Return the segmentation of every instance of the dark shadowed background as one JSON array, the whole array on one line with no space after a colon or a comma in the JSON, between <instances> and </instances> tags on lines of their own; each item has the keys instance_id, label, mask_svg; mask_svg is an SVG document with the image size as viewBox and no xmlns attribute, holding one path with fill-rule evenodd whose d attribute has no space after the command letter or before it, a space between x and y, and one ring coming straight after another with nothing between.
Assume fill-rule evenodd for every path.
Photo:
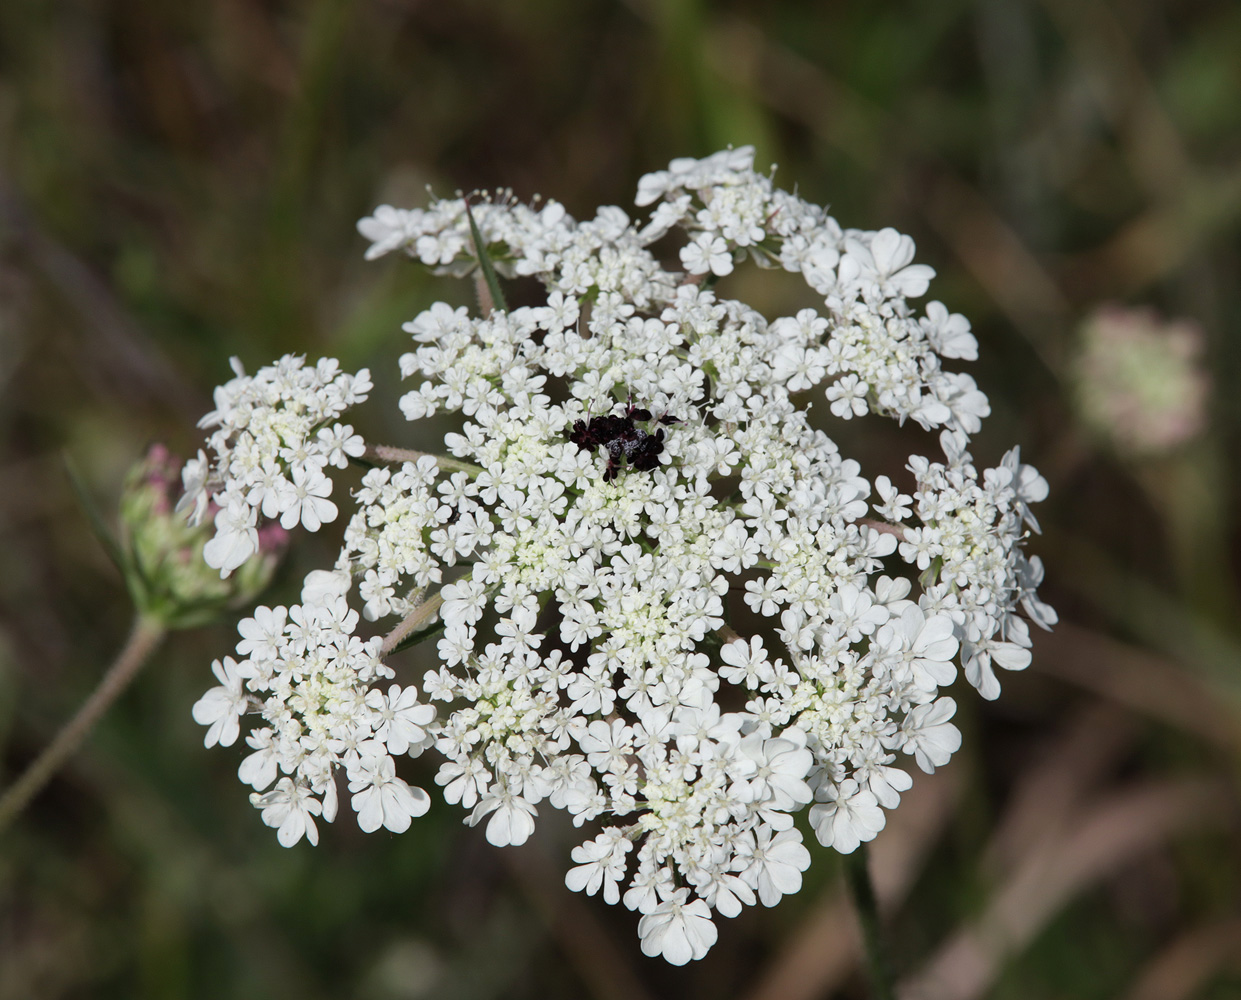
<instances>
[{"instance_id":1,"label":"dark shadowed background","mask_svg":"<svg viewBox=\"0 0 1241 1000\"><path fill-rule=\"evenodd\" d=\"M470 290L395 257L365 265L354 222L381 201L416 207L433 191L497 187L558 198L578 217L603 204L631 205L638 176L679 157L752 142L783 184L830 205L843 226L901 228L940 274L931 294L972 318L983 360L970 367L995 410L973 450L989 466L1015 441L1052 483L1033 550L1048 564L1046 594L1064 621L993 705L957 690L965 747L946 770L918 780L872 850L897 972L931 998L1221 998L1241 995L1241 844L1237 800L1241 697L1237 455L1241 405L1241 7L1232 0L936 0L885 3L325 0L305 4L241 0L1 0L0 5L0 787L13 779L95 684L129 628L124 588L92 534L62 471L68 452L102 508L113 508L126 470L154 440L192 455L200 417L234 353L252 370L291 350L373 367L379 390L357 421L367 436L418 447L394 405L402 322L438 298L468 303ZM0 998L244 998L361 1000L686 997L779 1000L868 996L834 855L818 847L801 894L726 922L709 958L680 971L640 956L633 915L563 889L572 830L550 819L524 849L496 851L441 801L404 836L362 835L351 821L324 828L321 846L280 849L234 777L240 749L205 751L189 710L236 633L232 621L174 636L66 769L0 842ZM851 425L841 445L896 469L922 439ZM728 290L774 316L797 301L794 285L767 271ZM308 546L279 574L273 603L330 554ZM1193 350L1160 353L1176 320Z\"/></svg>"}]
</instances>

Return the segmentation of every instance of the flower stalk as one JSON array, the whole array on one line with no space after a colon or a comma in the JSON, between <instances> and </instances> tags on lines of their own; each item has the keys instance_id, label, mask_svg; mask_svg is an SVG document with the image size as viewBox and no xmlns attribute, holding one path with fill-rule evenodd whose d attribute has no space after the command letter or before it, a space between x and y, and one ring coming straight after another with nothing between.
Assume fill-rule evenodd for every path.
<instances>
[{"instance_id":1,"label":"flower stalk","mask_svg":"<svg viewBox=\"0 0 1241 1000\"><path fill-rule=\"evenodd\" d=\"M54 739L16 781L0 795L0 832L4 831L22 812L29 803L46 785L69 757L78 749L100 718L127 688L167 634L167 626L152 618L138 615L126 643L94 691Z\"/></svg>"},{"instance_id":2,"label":"flower stalk","mask_svg":"<svg viewBox=\"0 0 1241 1000\"><path fill-rule=\"evenodd\" d=\"M481 467L446 456L415 450L386 445L368 445L364 453L364 459L386 463L416 462L421 458L429 456L434 458L439 469L454 471L463 471L471 475L476 475L484 470Z\"/></svg>"},{"instance_id":3,"label":"flower stalk","mask_svg":"<svg viewBox=\"0 0 1241 1000\"><path fill-rule=\"evenodd\" d=\"M439 593L416 606L407 615L394 629L385 636L380 656L384 657L393 652L408 636L429 624L439 612L444 599Z\"/></svg>"},{"instance_id":4,"label":"flower stalk","mask_svg":"<svg viewBox=\"0 0 1241 1000\"><path fill-rule=\"evenodd\" d=\"M854 852L842 855L844 876L855 908L861 932L862 942L872 986L872 996L877 1000L893 1000L895 995L892 972L883 938L876 897L869 869L869 853L865 844L861 844Z\"/></svg>"}]
</instances>

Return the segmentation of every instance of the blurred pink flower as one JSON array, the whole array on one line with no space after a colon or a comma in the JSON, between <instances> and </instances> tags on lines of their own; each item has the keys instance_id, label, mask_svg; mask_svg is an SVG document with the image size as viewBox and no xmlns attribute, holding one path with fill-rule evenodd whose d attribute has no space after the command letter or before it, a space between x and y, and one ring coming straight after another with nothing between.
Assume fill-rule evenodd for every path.
<instances>
[{"instance_id":1,"label":"blurred pink flower","mask_svg":"<svg viewBox=\"0 0 1241 1000\"><path fill-rule=\"evenodd\" d=\"M1153 309L1103 305L1082 323L1078 351L1073 363L1075 399L1082 422L1125 456L1137 458L1165 454L1199 434L1206 425L1206 403L1210 382L1202 363L1204 339L1201 329L1190 320L1163 321Z\"/></svg>"}]
</instances>

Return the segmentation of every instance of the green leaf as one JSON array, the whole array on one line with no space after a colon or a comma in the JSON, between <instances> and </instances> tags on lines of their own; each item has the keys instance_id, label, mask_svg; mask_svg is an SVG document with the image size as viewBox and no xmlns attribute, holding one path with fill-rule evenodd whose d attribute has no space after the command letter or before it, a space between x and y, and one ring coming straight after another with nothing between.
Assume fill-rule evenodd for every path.
<instances>
[{"instance_id":1,"label":"green leaf","mask_svg":"<svg viewBox=\"0 0 1241 1000\"><path fill-rule=\"evenodd\" d=\"M129 575L120 547L115 537L87 489L84 482L67 454L61 454L67 477L80 506L96 538L120 573L127 579Z\"/></svg>"},{"instance_id":2,"label":"green leaf","mask_svg":"<svg viewBox=\"0 0 1241 1000\"><path fill-rule=\"evenodd\" d=\"M506 312L508 311L507 304L491 259L472 213L468 197L465 201L465 208L477 257L483 277L492 298L494 307Z\"/></svg>"}]
</instances>

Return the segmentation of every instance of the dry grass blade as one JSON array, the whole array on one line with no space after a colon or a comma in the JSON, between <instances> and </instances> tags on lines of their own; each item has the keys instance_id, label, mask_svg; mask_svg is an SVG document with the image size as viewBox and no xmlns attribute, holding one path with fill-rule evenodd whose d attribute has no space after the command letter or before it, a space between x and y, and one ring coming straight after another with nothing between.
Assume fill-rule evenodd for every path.
<instances>
[{"instance_id":1,"label":"dry grass blade","mask_svg":"<svg viewBox=\"0 0 1241 1000\"><path fill-rule=\"evenodd\" d=\"M1067 258L1061 269L1066 281L1082 299L1090 295L1132 295L1172 275L1212 239L1235 228L1241 215L1241 163L1233 163L1222 169L1204 173L1192 184L1183 187L1165 201L1153 206L1123 226L1101 246Z\"/></svg>"},{"instance_id":2,"label":"dry grass blade","mask_svg":"<svg viewBox=\"0 0 1241 1000\"><path fill-rule=\"evenodd\" d=\"M1135 728L1133 717L1105 704L1093 704L1079 711L1064 732L1038 761L1018 778L1005 812L982 859L983 870L996 877L1011 870L1042 841L1060 834L1085 797L1118 763L1131 746Z\"/></svg>"},{"instance_id":3,"label":"dry grass blade","mask_svg":"<svg viewBox=\"0 0 1241 1000\"><path fill-rule=\"evenodd\" d=\"M1225 967L1241 968L1241 917L1194 928L1180 936L1151 960L1129 992L1124 995L1124 1000L1186 1000L1197 995L1216 973Z\"/></svg>"},{"instance_id":4,"label":"dry grass blade","mask_svg":"<svg viewBox=\"0 0 1241 1000\"><path fill-rule=\"evenodd\" d=\"M1113 639L1100 633L1062 621L1054 632L1040 636L1038 670L1096 693L1116 703L1232 750L1241 749L1241 724L1203 684L1199 678L1170 659Z\"/></svg>"},{"instance_id":5,"label":"dry grass blade","mask_svg":"<svg viewBox=\"0 0 1241 1000\"><path fill-rule=\"evenodd\" d=\"M1081 817L1063 837L1036 845L997 892L978 919L958 929L923 968L899 987L901 1000L975 1000L985 994L1008 959L1021 952L1045 925L1069 900L1145 851L1183 831L1204 826L1219 817L1225 792L1217 782L1189 779L1150 782L1138 787L1115 792Z\"/></svg>"},{"instance_id":6,"label":"dry grass blade","mask_svg":"<svg viewBox=\"0 0 1241 1000\"><path fill-rule=\"evenodd\" d=\"M1071 320L1072 308L1056 281L1025 244L1019 235L975 188L942 167L933 174L928 195L919 199L919 210L1012 325L1023 333L1052 373L1060 374L1063 361L1055 347L1057 339L1050 335Z\"/></svg>"}]
</instances>

